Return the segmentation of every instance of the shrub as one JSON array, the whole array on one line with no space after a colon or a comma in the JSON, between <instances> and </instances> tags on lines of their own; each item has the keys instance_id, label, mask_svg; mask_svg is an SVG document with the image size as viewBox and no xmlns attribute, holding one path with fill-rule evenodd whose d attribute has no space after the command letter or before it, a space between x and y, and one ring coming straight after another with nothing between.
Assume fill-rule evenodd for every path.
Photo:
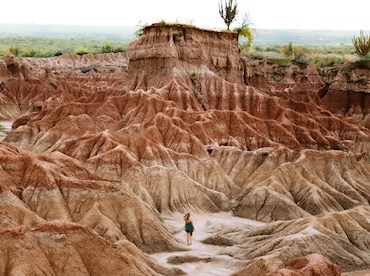
<instances>
[{"instance_id":1,"label":"shrub","mask_svg":"<svg viewBox=\"0 0 370 276\"><path fill-rule=\"evenodd\" d=\"M93 53L92 51L86 48L81 48L77 49L73 52L78 55L82 55L86 54Z\"/></svg>"},{"instance_id":2,"label":"shrub","mask_svg":"<svg viewBox=\"0 0 370 276\"><path fill-rule=\"evenodd\" d=\"M269 58L268 60L267 58L267 63L272 64L277 64L282 67L289 67L291 64L291 60L287 58Z\"/></svg>"},{"instance_id":3,"label":"shrub","mask_svg":"<svg viewBox=\"0 0 370 276\"><path fill-rule=\"evenodd\" d=\"M26 50L28 51L24 52L22 56L25 57L35 57L35 56L37 52L35 50L29 49L31 50Z\"/></svg>"},{"instance_id":4,"label":"shrub","mask_svg":"<svg viewBox=\"0 0 370 276\"><path fill-rule=\"evenodd\" d=\"M249 14L245 13L242 17L240 26L234 29L238 34L239 38L241 36L246 38L247 40L246 46L248 50L252 44L254 39L254 29L253 31L250 27L251 23L252 25L251 20Z\"/></svg>"},{"instance_id":5,"label":"shrub","mask_svg":"<svg viewBox=\"0 0 370 276\"><path fill-rule=\"evenodd\" d=\"M362 59L363 60L359 60L354 63L355 67L355 68L364 69L370 69L370 60Z\"/></svg>"},{"instance_id":6,"label":"shrub","mask_svg":"<svg viewBox=\"0 0 370 276\"><path fill-rule=\"evenodd\" d=\"M299 47L294 47L293 51L294 55L294 60L298 62L304 63L308 63L308 61L309 55L313 52L310 49L304 46L297 46Z\"/></svg>"},{"instance_id":7,"label":"shrub","mask_svg":"<svg viewBox=\"0 0 370 276\"><path fill-rule=\"evenodd\" d=\"M363 59L369 54L370 50L370 36L365 36L363 33L363 31L360 31L360 35L359 37L353 36L353 37L352 41L355 48L356 53L359 57Z\"/></svg>"},{"instance_id":8,"label":"shrub","mask_svg":"<svg viewBox=\"0 0 370 276\"><path fill-rule=\"evenodd\" d=\"M113 52L113 46L111 44L107 43L103 45L100 50L101 53L109 53Z\"/></svg>"},{"instance_id":9,"label":"shrub","mask_svg":"<svg viewBox=\"0 0 370 276\"><path fill-rule=\"evenodd\" d=\"M162 19L163 20L161 20L155 24L159 25L168 25L169 23Z\"/></svg>"},{"instance_id":10,"label":"shrub","mask_svg":"<svg viewBox=\"0 0 370 276\"><path fill-rule=\"evenodd\" d=\"M119 46L117 48L116 46L113 50L113 53L125 52L128 50L123 48L125 47Z\"/></svg>"},{"instance_id":11,"label":"shrub","mask_svg":"<svg viewBox=\"0 0 370 276\"><path fill-rule=\"evenodd\" d=\"M12 46L9 48L9 52L13 54L14 56L18 56L21 52L19 47L17 46Z\"/></svg>"},{"instance_id":12,"label":"shrub","mask_svg":"<svg viewBox=\"0 0 370 276\"><path fill-rule=\"evenodd\" d=\"M136 25L137 29L134 33L134 34L136 37L140 37L144 34L144 30L147 25L148 27L148 24L146 23L144 23L140 21L137 25L137 27Z\"/></svg>"},{"instance_id":13,"label":"shrub","mask_svg":"<svg viewBox=\"0 0 370 276\"><path fill-rule=\"evenodd\" d=\"M341 64L345 62L347 60L343 57L338 57L334 55L328 55L326 56L316 56L313 62L314 62L315 66L320 68L325 67L332 67L338 64Z\"/></svg>"},{"instance_id":14,"label":"shrub","mask_svg":"<svg viewBox=\"0 0 370 276\"><path fill-rule=\"evenodd\" d=\"M106 43L100 48L99 52L102 53L114 53L125 52L126 50L123 46L119 46L115 47L111 44L110 43Z\"/></svg>"},{"instance_id":15,"label":"shrub","mask_svg":"<svg viewBox=\"0 0 370 276\"><path fill-rule=\"evenodd\" d=\"M356 83L357 81L357 83L366 84L368 83L368 80L366 76L359 76L357 79Z\"/></svg>"},{"instance_id":16,"label":"shrub","mask_svg":"<svg viewBox=\"0 0 370 276\"><path fill-rule=\"evenodd\" d=\"M286 45L282 46L281 51L286 57L291 57L294 53L293 43L291 42L290 42Z\"/></svg>"}]
</instances>

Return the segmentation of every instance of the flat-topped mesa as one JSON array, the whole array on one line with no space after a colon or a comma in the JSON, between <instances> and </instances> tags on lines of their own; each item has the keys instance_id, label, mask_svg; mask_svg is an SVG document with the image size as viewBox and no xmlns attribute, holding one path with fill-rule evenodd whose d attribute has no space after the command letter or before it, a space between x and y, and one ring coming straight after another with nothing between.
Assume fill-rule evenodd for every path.
<instances>
[{"instance_id":1,"label":"flat-topped mesa","mask_svg":"<svg viewBox=\"0 0 370 276\"><path fill-rule=\"evenodd\" d=\"M166 25L158 24L154 24L144 28L144 33L140 38L129 45L129 77L131 80L131 89L143 88L148 89L153 86L160 87L166 84L175 77L182 77L186 76L187 78L194 73L202 75L209 74L218 76L234 83L244 83L243 78L243 63L240 56L240 51L238 45L238 34L235 32L217 31L200 29L192 26L177 24Z\"/></svg>"}]
</instances>

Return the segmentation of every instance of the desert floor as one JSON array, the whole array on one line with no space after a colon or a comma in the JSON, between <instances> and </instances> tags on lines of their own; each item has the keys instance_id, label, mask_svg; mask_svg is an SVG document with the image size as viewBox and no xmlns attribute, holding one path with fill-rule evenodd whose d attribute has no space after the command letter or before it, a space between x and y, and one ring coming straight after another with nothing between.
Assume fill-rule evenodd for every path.
<instances>
[{"instance_id":1,"label":"desert floor","mask_svg":"<svg viewBox=\"0 0 370 276\"><path fill-rule=\"evenodd\" d=\"M265 225L266 224L257 221L236 217L229 213L224 212L215 214L198 214L192 215L193 222L195 226L195 231L193 234L193 242L191 246L186 246L186 235L184 229L184 223L182 218L183 214L173 214L164 216L164 220L166 225L173 233L176 239L183 243L186 251L169 252L152 254L151 256L161 264L168 267L174 266L181 269L190 275L229 275L236 270L242 263L226 253L233 250L235 246L218 246L202 243L203 240L223 231L231 231L237 234L238 229L249 228L253 228ZM177 261L178 264L170 264L171 260Z\"/></svg>"}]
</instances>

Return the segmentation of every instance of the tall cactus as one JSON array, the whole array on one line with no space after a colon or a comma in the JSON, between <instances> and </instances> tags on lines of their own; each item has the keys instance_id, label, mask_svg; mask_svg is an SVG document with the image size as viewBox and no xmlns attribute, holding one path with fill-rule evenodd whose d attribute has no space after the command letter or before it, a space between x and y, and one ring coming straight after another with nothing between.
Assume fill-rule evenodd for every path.
<instances>
[{"instance_id":1,"label":"tall cactus","mask_svg":"<svg viewBox=\"0 0 370 276\"><path fill-rule=\"evenodd\" d=\"M370 50L370 36L365 36L362 30L360 31L360 35L359 37L353 36L352 41L356 51L356 53L360 58L364 58L369 54Z\"/></svg>"},{"instance_id":2,"label":"tall cactus","mask_svg":"<svg viewBox=\"0 0 370 276\"><path fill-rule=\"evenodd\" d=\"M235 19L235 17L238 11L237 10L237 3L235 0L235 5L233 0L229 0L228 2L225 0L224 5L222 3L219 3L219 13L222 18L227 26L227 30L230 30L230 25Z\"/></svg>"}]
</instances>

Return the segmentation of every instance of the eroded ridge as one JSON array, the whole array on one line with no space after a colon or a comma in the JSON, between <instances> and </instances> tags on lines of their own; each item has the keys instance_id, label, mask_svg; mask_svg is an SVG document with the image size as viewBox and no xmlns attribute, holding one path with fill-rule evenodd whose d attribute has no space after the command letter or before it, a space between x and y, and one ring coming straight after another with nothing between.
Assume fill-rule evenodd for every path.
<instances>
[{"instance_id":1,"label":"eroded ridge","mask_svg":"<svg viewBox=\"0 0 370 276\"><path fill-rule=\"evenodd\" d=\"M265 62L247 62L240 57L236 33L204 30L177 24L166 26L154 25L145 28L143 36L131 44L128 53L83 56L69 55L47 59L20 59L10 56L0 59L0 115L2 119L14 119L12 130L0 145L1 215L0 233L10 239L18 234L24 237L19 247L35 245L35 255L44 254L42 258L26 266L14 265L22 260L22 252L12 248L1 238L2 253L0 271L26 273L32 270L53 275L82 270L81 274L98 274L111 264L112 271L122 269L122 263L131 262L130 272L147 275L183 273L165 262L163 267L142 252L185 250L176 237L181 226L165 225L161 216L189 212L205 214L227 212L244 219L256 220L266 225L246 228L241 223L229 228L212 228L213 233L207 242L219 242L216 254L229 256L233 270L254 271L262 261L268 272L285 273L295 265L309 262L337 276L337 264L344 272L370 268L369 252L370 146L368 82L369 69L353 67L349 78L346 74L349 64L322 72L309 65L293 64L284 68ZM104 250L106 257L94 269L90 263L96 256L88 251ZM61 255L71 256L77 266L67 268L53 257ZM78 243L85 240L92 245L81 248ZM116 264L112 254L120 256Z\"/></svg>"}]
</instances>

